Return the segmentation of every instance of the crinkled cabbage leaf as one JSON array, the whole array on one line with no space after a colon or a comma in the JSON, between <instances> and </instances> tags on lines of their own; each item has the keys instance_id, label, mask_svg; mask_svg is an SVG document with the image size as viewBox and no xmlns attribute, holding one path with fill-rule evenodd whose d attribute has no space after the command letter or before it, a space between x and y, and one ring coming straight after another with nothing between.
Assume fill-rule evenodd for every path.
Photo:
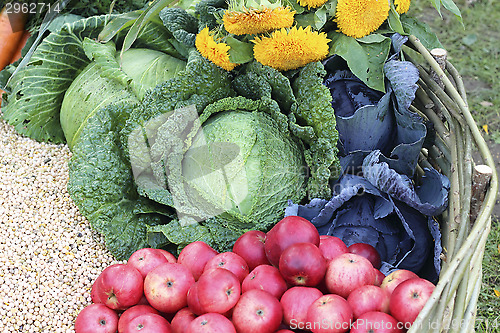
<instances>
[{"instance_id":1,"label":"crinkled cabbage leaf","mask_svg":"<svg viewBox=\"0 0 500 333\"><path fill-rule=\"evenodd\" d=\"M322 84L326 73L323 65L319 62L309 63L293 75L289 77L274 69L254 61L248 64L234 80L233 84L237 93L250 99L269 98L277 101L282 113L288 115L289 121L289 127L293 135L302 140L306 146L304 152L306 162L310 169L311 174L308 180L307 190L309 198L321 197L326 198L331 197L330 180L339 178L340 172L340 166L337 147L338 133L336 126L334 109L332 107L332 97L327 87Z\"/></svg>"},{"instance_id":2,"label":"crinkled cabbage leaf","mask_svg":"<svg viewBox=\"0 0 500 333\"><path fill-rule=\"evenodd\" d=\"M104 236L106 246L116 258L126 259L137 249L149 246L146 242L147 231L146 226L161 223L163 217L159 214L142 214L142 210L156 210L152 207L148 208L140 207L148 204L139 198L136 193L133 177L127 157L120 148L118 129L124 125L126 115L133 110L134 105L110 105L99 110L94 117L89 118L79 137L79 144L74 147L73 154L69 164L69 173L68 190L73 200L77 205L82 215L88 219L92 227Z\"/></svg>"},{"instance_id":3,"label":"crinkled cabbage leaf","mask_svg":"<svg viewBox=\"0 0 500 333\"><path fill-rule=\"evenodd\" d=\"M139 191L135 179L128 150L128 138L133 128L145 121L143 117L150 113L157 114L170 111L182 102L198 105L208 104L218 99L224 90L227 97L230 93L228 78L223 79L224 74L201 57L193 54L184 71L164 84L163 88L169 92L170 104L165 100L157 100L156 108L151 108L152 99L158 94L158 90L153 90L147 93L143 103L127 104L111 104L97 110L81 129L80 134L74 144L73 155L69 163L69 174L68 191L81 212L95 229L104 235L107 247L116 258L125 259L137 249L154 245L160 245L175 251L180 243L176 243L174 248L167 246L171 243L165 240L165 236L157 234L148 236L151 232L148 228L158 225L164 225L176 219L176 211L167 205L155 201L159 196L150 198ZM220 234L206 235L204 237L227 243L235 238L232 234L229 241L224 236L229 232L213 227ZM193 233L175 229L181 234L194 235Z\"/></svg>"}]
</instances>

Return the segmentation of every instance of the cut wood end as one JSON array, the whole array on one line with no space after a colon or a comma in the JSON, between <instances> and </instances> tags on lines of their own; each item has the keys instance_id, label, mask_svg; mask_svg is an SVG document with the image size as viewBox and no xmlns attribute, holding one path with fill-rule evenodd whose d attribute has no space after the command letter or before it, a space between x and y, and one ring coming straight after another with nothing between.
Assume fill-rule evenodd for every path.
<instances>
[{"instance_id":1,"label":"cut wood end","mask_svg":"<svg viewBox=\"0 0 500 333\"><path fill-rule=\"evenodd\" d=\"M474 168L476 172L487 175L491 175L492 173L492 168L487 165L476 165Z\"/></svg>"},{"instance_id":2,"label":"cut wood end","mask_svg":"<svg viewBox=\"0 0 500 333\"><path fill-rule=\"evenodd\" d=\"M445 49L441 48L435 48L430 51L430 52L432 56L442 58L447 56L447 51Z\"/></svg>"}]
</instances>

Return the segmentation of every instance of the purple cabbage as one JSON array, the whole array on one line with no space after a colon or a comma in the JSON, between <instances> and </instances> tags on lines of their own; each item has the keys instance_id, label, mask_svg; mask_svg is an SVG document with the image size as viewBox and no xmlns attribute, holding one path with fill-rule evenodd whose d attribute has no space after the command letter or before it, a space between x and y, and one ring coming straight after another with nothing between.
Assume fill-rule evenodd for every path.
<instances>
[{"instance_id":1,"label":"purple cabbage","mask_svg":"<svg viewBox=\"0 0 500 333\"><path fill-rule=\"evenodd\" d=\"M386 274L395 269L408 269L432 281L437 281L440 272L441 236L439 225L433 217L442 213L448 205L449 180L434 169L425 169L425 175L416 181L414 175L420 152L425 143L432 139L432 134L419 116L409 110L415 96L419 74L413 63L397 60L402 46L406 41L406 37L395 34L392 38L394 52L384 66L384 73L387 79L385 92L373 90L352 74L339 57L333 56L323 63L328 73L323 83L330 89L339 135L339 147L343 176L333 184L333 196L330 200L314 199L305 205L289 202L284 215L298 215L310 220L318 229L321 234L332 235L340 238L348 245L361 242L374 246L380 254L383 264L381 271Z\"/></svg>"},{"instance_id":2,"label":"purple cabbage","mask_svg":"<svg viewBox=\"0 0 500 333\"><path fill-rule=\"evenodd\" d=\"M422 185L418 188L413 188L409 186L405 179L396 177L385 179L386 173L379 173L380 178L375 179L377 183L388 185L394 190L390 193L405 193L406 195L394 196L377 187L364 177L348 174L343 175L334 185L334 194L331 200L313 199L309 204L299 205L290 201L284 215L297 215L308 219L317 227L320 234L336 236L343 240L347 246L360 242L369 244L375 247L381 256L383 263L381 271L386 274L395 269L407 269L431 280L436 280L440 270L440 256L441 251L439 227L432 217L421 213L430 206L434 207L435 211L442 211L447 204L447 190L449 186L449 182L446 177L427 177L422 179ZM431 202L420 197L421 193L420 188L438 188L442 190L433 193L442 193ZM414 205L415 200L423 205Z\"/></svg>"}]
</instances>

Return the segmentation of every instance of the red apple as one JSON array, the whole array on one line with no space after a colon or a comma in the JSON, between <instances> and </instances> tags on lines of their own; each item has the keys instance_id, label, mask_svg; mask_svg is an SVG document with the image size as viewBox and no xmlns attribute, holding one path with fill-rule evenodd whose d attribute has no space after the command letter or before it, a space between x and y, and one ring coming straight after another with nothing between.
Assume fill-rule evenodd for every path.
<instances>
[{"instance_id":1,"label":"red apple","mask_svg":"<svg viewBox=\"0 0 500 333\"><path fill-rule=\"evenodd\" d=\"M194 319L189 325L187 329L186 333L236 333L236 330L234 326L231 321L224 316L218 313L208 313Z\"/></svg>"},{"instance_id":2,"label":"red apple","mask_svg":"<svg viewBox=\"0 0 500 333\"><path fill-rule=\"evenodd\" d=\"M399 270L394 271L387 275L383 280L381 286L381 288L386 290L389 294L393 294L392 293L397 286L404 281L405 281L412 278L418 278L418 275L414 273L411 271L403 269L399 269Z\"/></svg>"},{"instance_id":3,"label":"red apple","mask_svg":"<svg viewBox=\"0 0 500 333\"><path fill-rule=\"evenodd\" d=\"M84 308L78 315L75 322L75 333L114 333L117 331L118 323L118 317L117 313L113 310L100 303L101 304L92 304Z\"/></svg>"},{"instance_id":4,"label":"red apple","mask_svg":"<svg viewBox=\"0 0 500 333\"><path fill-rule=\"evenodd\" d=\"M260 265L251 271L245 278L242 283L242 293L252 289L256 289L263 290L268 292L278 299L280 299L284 292L286 291L288 287L285 281L276 267L268 265Z\"/></svg>"},{"instance_id":5,"label":"red apple","mask_svg":"<svg viewBox=\"0 0 500 333\"><path fill-rule=\"evenodd\" d=\"M223 268L228 270L235 274L239 278L240 284L249 273L249 266L243 258L237 254L232 252L224 252L215 256L208 261L205 266L204 271L209 270L215 268Z\"/></svg>"},{"instance_id":6,"label":"red apple","mask_svg":"<svg viewBox=\"0 0 500 333\"><path fill-rule=\"evenodd\" d=\"M401 327L404 326L394 318L386 313L382 312L372 311L374 312L368 312L362 315L356 320L352 326L350 333L402 333L403 331Z\"/></svg>"},{"instance_id":7,"label":"red apple","mask_svg":"<svg viewBox=\"0 0 500 333\"><path fill-rule=\"evenodd\" d=\"M325 282L328 289L331 293L339 295L345 298L355 289L363 285L373 285L375 281L375 276L372 265L369 260L357 254L345 253L331 260L329 264L325 276Z\"/></svg>"},{"instance_id":8,"label":"red apple","mask_svg":"<svg viewBox=\"0 0 500 333\"><path fill-rule=\"evenodd\" d=\"M187 328L191 322L192 321L197 317L188 307L187 307L178 311L175 315L171 321L171 325L172 331L174 333L182 333L186 332Z\"/></svg>"},{"instance_id":9,"label":"red apple","mask_svg":"<svg viewBox=\"0 0 500 333\"><path fill-rule=\"evenodd\" d=\"M163 249L155 249L159 252L166 258L168 262L172 263L176 263L177 262L177 258L171 253Z\"/></svg>"},{"instance_id":10,"label":"red apple","mask_svg":"<svg viewBox=\"0 0 500 333\"><path fill-rule=\"evenodd\" d=\"M188 291L187 296L187 305L190 310L196 315L200 315L205 313L203 309L200 304L198 296L198 282L195 282L190 288Z\"/></svg>"},{"instance_id":11,"label":"red apple","mask_svg":"<svg viewBox=\"0 0 500 333\"><path fill-rule=\"evenodd\" d=\"M311 243L295 243L284 250L280 256L279 265L279 270L286 282L292 285L311 286L316 286L322 281L325 275L327 264L318 247Z\"/></svg>"},{"instance_id":12,"label":"red apple","mask_svg":"<svg viewBox=\"0 0 500 333\"><path fill-rule=\"evenodd\" d=\"M233 246L232 251L237 254L241 256L247 263L249 267L249 270L253 270L257 266L265 264L270 264L265 253L264 246L266 235L264 232L257 230L250 230L245 233L238 238Z\"/></svg>"},{"instance_id":13,"label":"red apple","mask_svg":"<svg viewBox=\"0 0 500 333\"><path fill-rule=\"evenodd\" d=\"M203 272L206 264L209 260L219 253L211 247L205 243L201 241L197 241L189 244L183 248L178 257L177 263L185 265L191 272L196 281Z\"/></svg>"},{"instance_id":14,"label":"red apple","mask_svg":"<svg viewBox=\"0 0 500 333\"><path fill-rule=\"evenodd\" d=\"M314 333L326 332L333 333L348 332L351 326L353 318L353 313L351 308L346 300L338 295L327 294L314 301L309 308L307 313L306 328Z\"/></svg>"},{"instance_id":15,"label":"red apple","mask_svg":"<svg viewBox=\"0 0 500 333\"><path fill-rule=\"evenodd\" d=\"M321 235L320 238L319 248L323 256L328 262L339 255L344 253L348 253L347 247L345 243L338 237L325 235Z\"/></svg>"},{"instance_id":16,"label":"red apple","mask_svg":"<svg viewBox=\"0 0 500 333\"><path fill-rule=\"evenodd\" d=\"M256 289L252 289L242 294L238 302L234 308L232 316L232 321L238 333L251 333L255 332L264 333L274 333L278 328L282 320L283 312L281 305L277 298L265 291Z\"/></svg>"},{"instance_id":17,"label":"red apple","mask_svg":"<svg viewBox=\"0 0 500 333\"><path fill-rule=\"evenodd\" d=\"M100 298L101 291L100 293L100 291L101 275L99 275L94 282L91 289L91 299L93 303L103 303L103 302Z\"/></svg>"},{"instance_id":18,"label":"red apple","mask_svg":"<svg viewBox=\"0 0 500 333\"><path fill-rule=\"evenodd\" d=\"M144 281L144 293L151 306L161 312L169 313L173 313L187 306L187 293L189 289L195 282L194 278L188 268L178 263L164 263L151 271L146 277Z\"/></svg>"},{"instance_id":19,"label":"red apple","mask_svg":"<svg viewBox=\"0 0 500 333\"><path fill-rule=\"evenodd\" d=\"M303 287L297 286L289 289L283 294L280 300L283 310L283 322L289 326L293 325L297 328L300 326L304 327L307 319L307 312L309 307L312 303L323 295L322 292L315 288L309 287Z\"/></svg>"},{"instance_id":20,"label":"red apple","mask_svg":"<svg viewBox=\"0 0 500 333\"><path fill-rule=\"evenodd\" d=\"M434 290L435 285L426 279L418 278L413 278L402 282L395 288L390 298L390 312L393 317L400 322L404 323L406 328L407 326L412 324L415 320Z\"/></svg>"},{"instance_id":21,"label":"red apple","mask_svg":"<svg viewBox=\"0 0 500 333\"><path fill-rule=\"evenodd\" d=\"M157 310L152 307L148 305L136 305L129 308L122 313L119 318L118 325L118 332L122 333L131 320L143 314L151 313L154 314L160 314Z\"/></svg>"},{"instance_id":22,"label":"red apple","mask_svg":"<svg viewBox=\"0 0 500 333\"><path fill-rule=\"evenodd\" d=\"M350 245L348 248L349 253L352 253L360 255L366 258L371 262L373 267L379 269L381 266L381 259L380 255L376 249L376 248L369 244L363 243L357 243Z\"/></svg>"},{"instance_id":23,"label":"red apple","mask_svg":"<svg viewBox=\"0 0 500 333\"><path fill-rule=\"evenodd\" d=\"M153 269L162 264L168 262L167 258L156 249L150 248L143 248L134 252L129 258L127 264L137 269L141 274L145 278L148 273Z\"/></svg>"},{"instance_id":24,"label":"red apple","mask_svg":"<svg viewBox=\"0 0 500 333\"><path fill-rule=\"evenodd\" d=\"M198 281L198 297L200 305L204 313L213 312L222 314L225 313L234 307L240 297L241 291L240 281L235 274L228 270L220 268L215 268L204 272L200 277Z\"/></svg>"},{"instance_id":25,"label":"red apple","mask_svg":"<svg viewBox=\"0 0 500 333\"><path fill-rule=\"evenodd\" d=\"M138 303L143 295L143 278L140 272L135 268L129 265L123 264L116 264L106 267L101 274L100 284L97 288L97 292L96 296L107 306L112 309L119 310L124 310Z\"/></svg>"},{"instance_id":26,"label":"red apple","mask_svg":"<svg viewBox=\"0 0 500 333\"><path fill-rule=\"evenodd\" d=\"M125 325L123 332L126 333L138 332L145 333L172 333L171 325L165 318L158 314L149 313L143 314L132 319Z\"/></svg>"},{"instance_id":27,"label":"red apple","mask_svg":"<svg viewBox=\"0 0 500 333\"><path fill-rule=\"evenodd\" d=\"M371 285L364 285L353 290L349 295L347 299L349 304L353 310L354 319L356 319L366 312L377 311L388 313L389 311L389 307L390 295L386 291L381 288L377 286Z\"/></svg>"},{"instance_id":28,"label":"red apple","mask_svg":"<svg viewBox=\"0 0 500 333\"><path fill-rule=\"evenodd\" d=\"M319 234L315 226L309 221L301 217L295 216L287 216L277 223L266 235L266 241L264 245L266 255L270 263L278 268L280 255L289 246L296 243L308 242L318 246L319 244Z\"/></svg>"},{"instance_id":29,"label":"red apple","mask_svg":"<svg viewBox=\"0 0 500 333\"><path fill-rule=\"evenodd\" d=\"M382 282L385 278L384 272L383 274L379 269L374 268L375 280L374 285L377 286L381 286Z\"/></svg>"}]
</instances>

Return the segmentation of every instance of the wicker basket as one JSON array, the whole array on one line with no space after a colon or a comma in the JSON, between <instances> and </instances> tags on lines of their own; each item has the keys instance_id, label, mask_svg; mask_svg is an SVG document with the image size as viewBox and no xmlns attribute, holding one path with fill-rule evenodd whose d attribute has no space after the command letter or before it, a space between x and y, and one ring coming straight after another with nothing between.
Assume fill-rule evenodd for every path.
<instances>
[{"instance_id":1,"label":"wicker basket","mask_svg":"<svg viewBox=\"0 0 500 333\"><path fill-rule=\"evenodd\" d=\"M498 189L498 182L493 159L468 108L464 86L460 76L455 68L447 60L442 67L417 38L410 36L410 47L404 55L418 67L420 74L420 81L416 99L412 106L413 110L432 122L437 133L435 144L432 148L422 151L419 167L433 166L449 177L451 184L448 209L438 219L441 225L443 250L442 259L442 269L438 283L431 297L408 332L473 332L482 277L482 260L486 242L491 226L491 213L495 202ZM490 167L491 178L486 181L486 190L474 193L473 189L478 186L472 181L475 164L472 158L472 147L476 146L483 160L478 162ZM471 203L479 200L477 217L471 217Z\"/></svg>"}]
</instances>

